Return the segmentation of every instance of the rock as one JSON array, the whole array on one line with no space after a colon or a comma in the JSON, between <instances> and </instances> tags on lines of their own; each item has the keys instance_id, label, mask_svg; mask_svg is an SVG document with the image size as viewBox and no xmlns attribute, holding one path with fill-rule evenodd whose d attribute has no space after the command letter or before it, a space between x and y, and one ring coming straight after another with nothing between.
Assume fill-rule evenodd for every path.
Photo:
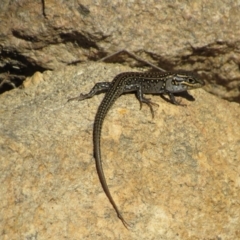
<instances>
[{"instance_id":1,"label":"rock","mask_svg":"<svg viewBox=\"0 0 240 240\"><path fill-rule=\"evenodd\" d=\"M74 65L80 62L86 62L99 59L122 49L127 49L144 59L168 70L181 69L198 71L208 83L206 90L218 96L231 101L240 102L239 86L240 78L239 65L240 61L239 46L240 25L239 16L240 5L233 1L204 2L195 0L186 2L166 1L102 1L98 2L86 0L64 1L60 3L56 0L40 1L25 0L21 1L5 1L0 2L0 15L1 19L0 30L0 46L1 56L0 65L5 73L9 71L12 81L18 86L22 84L23 79L32 75L37 71L43 72L45 70L59 69L68 65ZM120 55L113 61L121 61ZM123 60L129 62L124 55ZM0 75L0 79L4 79L4 75Z\"/></svg>"},{"instance_id":2,"label":"rock","mask_svg":"<svg viewBox=\"0 0 240 240\"><path fill-rule=\"evenodd\" d=\"M172 105L158 96L151 96L152 101L158 103L160 107L155 107L155 117L153 120L149 109L145 104L140 111L139 103L133 94L127 94L120 97L110 110L105 120L102 131L102 154L103 166L109 188L120 210L127 221L133 225L128 232L120 221L102 189L96 172L93 154L92 132L95 113L103 97L102 94L81 102L67 102L67 99L89 91L96 82L112 80L114 76L121 72L134 70L128 67L116 64L88 63L43 73L44 80L33 87L13 90L0 95L1 110L0 115L0 176L1 180L0 197L1 220L0 229L0 239L87 239L90 235L92 239L119 239L240 239L240 211L239 205L240 193L240 131L240 105L222 100L201 89L197 89L191 92L196 101L182 100L186 107Z\"/></svg>"},{"instance_id":3,"label":"rock","mask_svg":"<svg viewBox=\"0 0 240 240\"><path fill-rule=\"evenodd\" d=\"M34 86L38 85L42 80L43 82L43 78L41 73L40 72L36 72L33 76L29 77L26 78L23 83L23 87L26 88L31 87L29 86Z\"/></svg>"}]
</instances>

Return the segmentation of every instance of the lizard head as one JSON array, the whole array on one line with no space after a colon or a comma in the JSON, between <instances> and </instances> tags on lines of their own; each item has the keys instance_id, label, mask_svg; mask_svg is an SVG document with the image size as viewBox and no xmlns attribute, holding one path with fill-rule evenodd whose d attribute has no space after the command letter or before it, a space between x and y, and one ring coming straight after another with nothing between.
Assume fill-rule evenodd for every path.
<instances>
[{"instance_id":1,"label":"lizard head","mask_svg":"<svg viewBox=\"0 0 240 240\"><path fill-rule=\"evenodd\" d=\"M195 73L193 72L182 71L178 71L174 73L173 72L170 78L166 81L166 90L173 93L176 92L180 92L198 88L203 87L205 84L203 80Z\"/></svg>"}]
</instances>

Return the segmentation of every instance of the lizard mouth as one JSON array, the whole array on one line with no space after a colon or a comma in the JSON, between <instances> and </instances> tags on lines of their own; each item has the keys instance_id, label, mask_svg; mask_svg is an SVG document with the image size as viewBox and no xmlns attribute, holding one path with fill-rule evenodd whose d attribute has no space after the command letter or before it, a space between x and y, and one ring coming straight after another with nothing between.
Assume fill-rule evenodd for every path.
<instances>
[{"instance_id":1,"label":"lizard mouth","mask_svg":"<svg viewBox=\"0 0 240 240\"><path fill-rule=\"evenodd\" d=\"M203 83L196 83L192 84L187 82L183 82L180 84L185 85L190 89L200 88L205 85L204 81Z\"/></svg>"}]
</instances>

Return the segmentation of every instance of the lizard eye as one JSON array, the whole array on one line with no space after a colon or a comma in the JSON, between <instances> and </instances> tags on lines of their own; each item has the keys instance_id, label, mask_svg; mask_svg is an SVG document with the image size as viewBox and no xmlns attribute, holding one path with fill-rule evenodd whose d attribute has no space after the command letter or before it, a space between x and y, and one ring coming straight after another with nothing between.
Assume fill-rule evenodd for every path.
<instances>
[{"instance_id":1,"label":"lizard eye","mask_svg":"<svg viewBox=\"0 0 240 240\"><path fill-rule=\"evenodd\" d=\"M173 85L177 85L177 83L175 79L173 79L172 82Z\"/></svg>"},{"instance_id":2,"label":"lizard eye","mask_svg":"<svg viewBox=\"0 0 240 240\"><path fill-rule=\"evenodd\" d=\"M194 79L190 78L188 79L189 83L193 84L195 81Z\"/></svg>"},{"instance_id":3,"label":"lizard eye","mask_svg":"<svg viewBox=\"0 0 240 240\"><path fill-rule=\"evenodd\" d=\"M178 82L176 78L174 77L172 80L172 84L174 85L178 85Z\"/></svg>"}]
</instances>

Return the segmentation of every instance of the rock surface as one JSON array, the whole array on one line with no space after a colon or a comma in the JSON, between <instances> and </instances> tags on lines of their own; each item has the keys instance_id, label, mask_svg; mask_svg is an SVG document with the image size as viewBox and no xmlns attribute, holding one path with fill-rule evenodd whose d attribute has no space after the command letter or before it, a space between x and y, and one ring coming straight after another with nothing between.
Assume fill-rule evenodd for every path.
<instances>
[{"instance_id":1,"label":"rock surface","mask_svg":"<svg viewBox=\"0 0 240 240\"><path fill-rule=\"evenodd\" d=\"M139 111L139 104L134 95L130 94L121 96L112 107L105 120L102 133L102 153L103 165L109 187L113 197L127 221L133 225L128 232L122 225L102 189L96 172L92 149L92 132L94 117L103 95L95 96L91 99L80 102L66 102L67 99L89 91L97 81L111 81L116 74L125 71L132 71L131 68L115 64L93 63L68 67L35 75L24 88L6 92L0 96L0 144L1 148L0 163L0 239L160 239L240 239L240 130L240 105L219 99L200 88L191 92L196 101L181 100L187 107L178 107L167 102L158 96L151 96L152 100L160 105L155 108L155 119L151 118L149 108L145 105Z\"/></svg>"},{"instance_id":2,"label":"rock surface","mask_svg":"<svg viewBox=\"0 0 240 240\"><path fill-rule=\"evenodd\" d=\"M43 72L48 69L58 69L64 66L97 59L122 49L127 49L143 58L168 70L178 69L197 70L210 84L206 88L206 90L228 100L240 102L240 74L239 69L240 61L239 40L240 32L240 1L230 0L208 1L209 0L177 1L170 0L162 1L145 0L139 1L122 1L114 0L110 1L76 0L59 2L58 0L39 1L25 0L19 1L1 0L0 5L0 17L1 21L0 28L0 65L1 69L0 78L5 84L0 85L0 93L5 88L11 87L5 73L10 72L8 77L11 81L11 85L19 86L27 76L31 76L37 71ZM119 61L118 57L115 61Z\"/></svg>"}]
</instances>

